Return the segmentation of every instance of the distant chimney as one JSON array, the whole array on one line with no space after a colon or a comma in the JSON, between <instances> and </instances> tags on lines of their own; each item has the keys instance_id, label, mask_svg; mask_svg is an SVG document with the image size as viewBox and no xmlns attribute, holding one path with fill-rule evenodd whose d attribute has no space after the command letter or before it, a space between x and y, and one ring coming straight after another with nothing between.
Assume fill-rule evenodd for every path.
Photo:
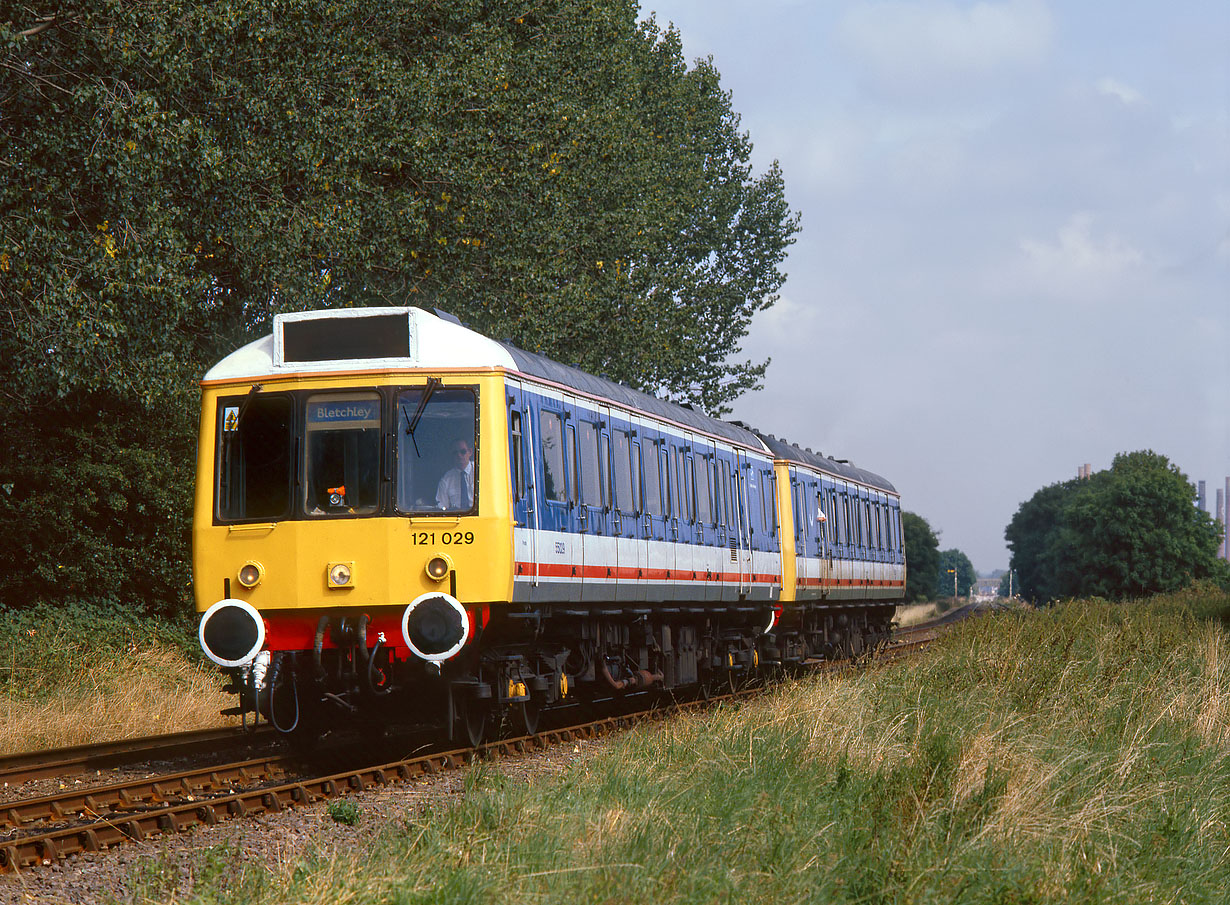
<instances>
[{"instance_id":1,"label":"distant chimney","mask_svg":"<svg viewBox=\"0 0 1230 905\"><path fill-rule=\"evenodd\" d=\"M1226 551L1226 526L1227 522L1225 506L1225 493L1222 488L1217 488L1215 492L1215 508L1216 520L1220 527L1222 534L1222 538L1219 548L1218 554L1219 558L1225 557Z\"/></svg>"},{"instance_id":2,"label":"distant chimney","mask_svg":"<svg viewBox=\"0 0 1230 905\"><path fill-rule=\"evenodd\" d=\"M1086 463L1078 467L1078 479L1085 480L1091 478L1091 471L1092 467L1090 463Z\"/></svg>"},{"instance_id":3,"label":"distant chimney","mask_svg":"<svg viewBox=\"0 0 1230 905\"><path fill-rule=\"evenodd\" d=\"M1200 511L1207 512L1206 482L1203 480L1199 480L1197 486L1197 505Z\"/></svg>"}]
</instances>

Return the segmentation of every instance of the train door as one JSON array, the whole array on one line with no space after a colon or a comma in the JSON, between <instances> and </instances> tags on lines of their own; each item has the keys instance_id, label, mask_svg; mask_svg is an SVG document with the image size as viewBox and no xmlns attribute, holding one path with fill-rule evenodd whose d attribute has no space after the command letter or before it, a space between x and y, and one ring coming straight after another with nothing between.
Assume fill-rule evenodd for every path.
<instances>
[{"instance_id":1,"label":"train door","mask_svg":"<svg viewBox=\"0 0 1230 905\"><path fill-rule=\"evenodd\" d=\"M717 537L717 524L721 517L716 515L714 469L715 460L714 445L711 440L700 438L694 447L693 466L696 507L696 531L694 553L694 565L699 580L703 581L703 587L698 588L698 598L713 602L720 600L720 589L719 578L722 567L721 557L722 553Z\"/></svg>"},{"instance_id":2,"label":"train door","mask_svg":"<svg viewBox=\"0 0 1230 905\"><path fill-rule=\"evenodd\" d=\"M574 494L576 525L582 549L582 600L586 602L605 602L615 600L615 545L609 531L606 503L608 489L604 486L609 470L609 452L604 463L602 453L609 448L609 437L602 428L605 420L597 412L577 407L569 437L575 442L573 474L577 477L577 486Z\"/></svg>"},{"instance_id":3,"label":"train door","mask_svg":"<svg viewBox=\"0 0 1230 905\"><path fill-rule=\"evenodd\" d=\"M789 497L793 514L794 547L795 551L795 587L796 599L808 598L814 595L813 565L809 556L807 527L808 513L804 503L805 495L804 479L796 467L792 466L787 470L790 492Z\"/></svg>"},{"instance_id":4,"label":"train door","mask_svg":"<svg viewBox=\"0 0 1230 905\"><path fill-rule=\"evenodd\" d=\"M665 441L661 433L650 424L642 421L639 428L642 489L641 535L646 542L645 599L649 601L664 601L672 598L672 575L674 568L674 547L669 538L668 490L662 464L666 457L664 449Z\"/></svg>"},{"instance_id":5,"label":"train door","mask_svg":"<svg viewBox=\"0 0 1230 905\"><path fill-rule=\"evenodd\" d=\"M831 509L831 487L820 478L813 485L815 493L816 542L818 571L816 585L818 591L817 596L821 596L830 579L832 558L833 516Z\"/></svg>"},{"instance_id":6,"label":"train door","mask_svg":"<svg viewBox=\"0 0 1230 905\"><path fill-rule=\"evenodd\" d=\"M734 461L732 453L727 450L719 450L715 458L715 482L718 513L717 541L721 548L721 567L719 571L718 600L735 600L736 590L729 583L732 577L737 571L737 536L733 487L734 481L732 468Z\"/></svg>"},{"instance_id":7,"label":"train door","mask_svg":"<svg viewBox=\"0 0 1230 905\"><path fill-rule=\"evenodd\" d=\"M778 521L775 474L771 464L758 463L751 472L753 479L749 486L754 498L751 506L752 540L752 552L751 567L753 586L760 583L764 587L755 587L754 599L767 597L771 599L777 596L775 590L780 584L780 554L781 540L778 528Z\"/></svg>"},{"instance_id":8,"label":"train door","mask_svg":"<svg viewBox=\"0 0 1230 905\"><path fill-rule=\"evenodd\" d=\"M580 597L579 569L583 563L582 550L573 526L574 519L571 495L576 483L569 478L572 450L567 442L568 434L563 400L547 397L541 397L536 421L537 445L541 468L537 476L538 494L534 505L539 506L537 548L539 580L534 599L545 601L578 601Z\"/></svg>"},{"instance_id":9,"label":"train door","mask_svg":"<svg viewBox=\"0 0 1230 905\"><path fill-rule=\"evenodd\" d=\"M531 411L522 386L519 382L510 381L506 384L508 405L510 486L512 501L514 559L514 600L530 600L538 585L538 513L536 435Z\"/></svg>"},{"instance_id":10,"label":"train door","mask_svg":"<svg viewBox=\"0 0 1230 905\"><path fill-rule=\"evenodd\" d=\"M674 515L672 524L675 543L675 582L678 598L692 600L703 599L703 590L697 582L694 544L695 536L695 511L692 437L686 435L673 446L671 456L671 467Z\"/></svg>"},{"instance_id":11,"label":"train door","mask_svg":"<svg viewBox=\"0 0 1230 905\"><path fill-rule=\"evenodd\" d=\"M837 521L835 526L837 537L835 553L834 588L833 596L838 599L844 599L848 596L849 584L851 577L850 515L848 489L848 485L843 481L837 483L834 497L835 501L834 510Z\"/></svg>"},{"instance_id":12,"label":"train door","mask_svg":"<svg viewBox=\"0 0 1230 905\"><path fill-rule=\"evenodd\" d=\"M636 602L645 600L644 576L647 565L647 539L641 535L640 514L640 448L636 433L630 420L611 418L609 422L611 461L610 512L611 535L615 542L618 577L615 598L621 602Z\"/></svg>"},{"instance_id":13,"label":"train door","mask_svg":"<svg viewBox=\"0 0 1230 905\"><path fill-rule=\"evenodd\" d=\"M735 510L735 547L737 554L738 591L741 598L750 592L752 558L751 545L751 526L749 516L748 493L748 475L752 466L748 463L746 454L736 448L735 453L735 468L732 478L733 506Z\"/></svg>"}]
</instances>

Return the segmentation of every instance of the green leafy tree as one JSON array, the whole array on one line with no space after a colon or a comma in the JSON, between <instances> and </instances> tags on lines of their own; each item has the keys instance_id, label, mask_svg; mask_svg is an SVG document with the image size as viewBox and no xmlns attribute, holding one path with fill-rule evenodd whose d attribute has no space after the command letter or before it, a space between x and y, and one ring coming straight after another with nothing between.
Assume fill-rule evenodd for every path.
<instances>
[{"instance_id":1,"label":"green leafy tree","mask_svg":"<svg viewBox=\"0 0 1230 905\"><path fill-rule=\"evenodd\" d=\"M263 331L277 311L333 306L407 303L450 310L477 329L582 368L719 413L760 380L767 363L740 360L739 344L755 312L772 304L784 278L780 266L798 228L777 165L753 174L750 143L711 62L684 63L679 34L638 19L634 0L553 0L535 5L465 0L363 4L349 0L272 0L268 3L148 4L111 0L47 10L0 2L0 372L6 441L0 456L0 530L14 540L0 549L0 595L78 593L59 567L76 556L95 593L127 599L133 572L118 565L164 556L141 591L166 606L184 598L197 380L209 362ZM53 523L75 507L136 496L144 507L117 508L106 518ZM149 551L144 539L151 510L165 540ZM40 459L60 464L54 486L40 475Z\"/></svg>"},{"instance_id":2,"label":"green leafy tree","mask_svg":"<svg viewBox=\"0 0 1230 905\"><path fill-rule=\"evenodd\" d=\"M1200 579L1226 580L1226 568L1215 559L1220 531L1211 517L1194 506L1196 491L1183 473L1163 456L1148 450L1116 455L1110 469L1096 473L1089 479L1046 487L1021 506L1005 533L1022 582L1022 594L1036 600L1093 595L1119 599L1176 590Z\"/></svg>"},{"instance_id":3,"label":"green leafy tree","mask_svg":"<svg viewBox=\"0 0 1230 905\"><path fill-rule=\"evenodd\" d=\"M929 600L933 593L940 561L937 536L925 518L904 510L901 515L907 567L907 578L905 599L908 603Z\"/></svg>"},{"instance_id":4,"label":"green leafy tree","mask_svg":"<svg viewBox=\"0 0 1230 905\"><path fill-rule=\"evenodd\" d=\"M1021 596L1034 601L1043 601L1062 596L1063 592L1058 580L1061 551L1058 529L1062 511L1078 482L1070 481L1043 487L1020 506L1005 530L1005 537L1011 553L1011 566L1018 574Z\"/></svg>"},{"instance_id":5,"label":"green leafy tree","mask_svg":"<svg viewBox=\"0 0 1230 905\"><path fill-rule=\"evenodd\" d=\"M955 548L940 552L938 571L935 588L935 597L948 597L953 596L955 572L957 597L968 596L970 587L977 581L977 573L967 555Z\"/></svg>"}]
</instances>

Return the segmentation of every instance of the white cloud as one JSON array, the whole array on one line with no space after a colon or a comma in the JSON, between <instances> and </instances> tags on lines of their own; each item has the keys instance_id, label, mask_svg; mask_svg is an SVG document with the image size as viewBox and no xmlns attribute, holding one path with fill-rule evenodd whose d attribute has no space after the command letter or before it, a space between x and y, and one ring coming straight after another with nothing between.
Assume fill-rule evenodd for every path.
<instances>
[{"instance_id":1,"label":"white cloud","mask_svg":"<svg viewBox=\"0 0 1230 905\"><path fill-rule=\"evenodd\" d=\"M950 0L885 0L881 2L857 4L848 11L840 25L840 33L847 46L870 64L877 74L894 79L985 72L1007 66L1038 63L1050 47L1052 24L1049 12L1042 0L1006 0L1002 2L979 2L967 7Z\"/></svg>"},{"instance_id":2,"label":"white cloud","mask_svg":"<svg viewBox=\"0 0 1230 905\"><path fill-rule=\"evenodd\" d=\"M1114 97L1126 105L1131 105L1144 102L1144 97L1140 92L1130 86L1110 77L1102 77L1095 85L1097 91L1104 95Z\"/></svg>"},{"instance_id":3,"label":"white cloud","mask_svg":"<svg viewBox=\"0 0 1230 905\"><path fill-rule=\"evenodd\" d=\"M1038 282L1060 296L1078 299L1095 299L1105 296L1110 289L1130 274L1139 270L1144 262L1144 255L1129 242L1114 234L1094 236L1092 214L1082 212L1074 214L1059 230L1056 240L1022 239L1020 245L1029 271Z\"/></svg>"}]
</instances>

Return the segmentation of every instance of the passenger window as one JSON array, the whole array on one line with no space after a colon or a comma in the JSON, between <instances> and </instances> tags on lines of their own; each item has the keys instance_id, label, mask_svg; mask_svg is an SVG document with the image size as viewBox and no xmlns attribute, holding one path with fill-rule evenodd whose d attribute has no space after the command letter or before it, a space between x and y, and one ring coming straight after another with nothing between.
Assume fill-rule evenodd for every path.
<instances>
[{"instance_id":1,"label":"passenger window","mask_svg":"<svg viewBox=\"0 0 1230 905\"><path fill-rule=\"evenodd\" d=\"M525 494L523 436L522 431L522 412L513 410L510 415L510 424L512 467L512 487L515 500L519 501L523 499Z\"/></svg>"},{"instance_id":2,"label":"passenger window","mask_svg":"<svg viewBox=\"0 0 1230 905\"><path fill-rule=\"evenodd\" d=\"M601 507L603 503L598 445L598 431L596 426L589 422L581 421L576 425L577 453L580 475L580 502L587 506ZM574 499L578 496L574 493Z\"/></svg>"},{"instance_id":3,"label":"passenger window","mask_svg":"<svg viewBox=\"0 0 1230 905\"><path fill-rule=\"evenodd\" d=\"M696 508L691 496L692 488L692 482L688 480L690 473L688 466L688 453L682 449L675 449L675 473L679 476L675 486L677 491L676 496L680 497L679 510L679 518L691 521L696 518Z\"/></svg>"},{"instance_id":4,"label":"passenger window","mask_svg":"<svg viewBox=\"0 0 1230 905\"><path fill-rule=\"evenodd\" d=\"M380 459L381 413L380 396L375 393L348 393L313 396L308 398L306 406L305 476L303 505L308 516L319 516L375 513L378 507ZM473 444L473 423L471 419L468 443Z\"/></svg>"},{"instance_id":5,"label":"passenger window","mask_svg":"<svg viewBox=\"0 0 1230 905\"><path fill-rule=\"evenodd\" d=\"M565 424L565 435L567 444L566 455L566 462L568 493L568 501L574 505L579 501L579 484L578 480L579 470L576 429L573 424Z\"/></svg>"},{"instance_id":6,"label":"passenger window","mask_svg":"<svg viewBox=\"0 0 1230 905\"><path fill-rule=\"evenodd\" d=\"M617 430L612 433L614 442L613 459L613 479L612 506L624 512L635 511L632 487L632 464L631 459L632 447L629 432Z\"/></svg>"},{"instance_id":7,"label":"passenger window","mask_svg":"<svg viewBox=\"0 0 1230 905\"><path fill-rule=\"evenodd\" d=\"M718 487L722 488L722 525L733 526L735 521L731 518L731 465L723 458L722 463L721 474L717 479Z\"/></svg>"},{"instance_id":8,"label":"passenger window","mask_svg":"<svg viewBox=\"0 0 1230 905\"><path fill-rule=\"evenodd\" d=\"M709 456L701 456L698 463L694 459L697 505L697 517L700 522L708 525L713 523L711 500L710 461Z\"/></svg>"},{"instance_id":9,"label":"passenger window","mask_svg":"<svg viewBox=\"0 0 1230 905\"><path fill-rule=\"evenodd\" d=\"M564 442L561 416L557 413L544 411L540 416L540 436L544 469L545 498L552 501L566 502Z\"/></svg>"},{"instance_id":10,"label":"passenger window","mask_svg":"<svg viewBox=\"0 0 1230 905\"><path fill-rule=\"evenodd\" d=\"M602 506L610 506L614 496L613 481L611 469L611 452L609 435L599 433L599 469L601 477L602 497Z\"/></svg>"},{"instance_id":11,"label":"passenger window","mask_svg":"<svg viewBox=\"0 0 1230 905\"><path fill-rule=\"evenodd\" d=\"M640 444L633 443L631 449L631 487L632 495L630 505L632 511L639 514L642 510L641 501L641 490L642 486L641 475Z\"/></svg>"},{"instance_id":12,"label":"passenger window","mask_svg":"<svg viewBox=\"0 0 1230 905\"><path fill-rule=\"evenodd\" d=\"M777 510L776 485L776 473L772 470L767 470L765 474L767 485L767 491L769 499L769 525L766 529L771 536L777 536L778 515Z\"/></svg>"},{"instance_id":13,"label":"passenger window","mask_svg":"<svg viewBox=\"0 0 1230 905\"><path fill-rule=\"evenodd\" d=\"M288 516L291 502L292 467L291 436L293 421L291 400L286 396L257 394L247 397L233 397L220 401L218 415L217 512L220 519L273 519Z\"/></svg>"},{"instance_id":14,"label":"passenger window","mask_svg":"<svg viewBox=\"0 0 1230 905\"><path fill-rule=\"evenodd\" d=\"M662 491L664 499L664 513L667 518L675 517L676 507L673 490L675 483L672 479L672 460L670 454L670 449L665 440L661 450L660 464L662 483Z\"/></svg>"},{"instance_id":15,"label":"passenger window","mask_svg":"<svg viewBox=\"0 0 1230 905\"><path fill-rule=\"evenodd\" d=\"M644 505L644 511L648 514L655 516L663 516L659 467L658 445L656 441L642 441L642 462Z\"/></svg>"}]
</instances>

